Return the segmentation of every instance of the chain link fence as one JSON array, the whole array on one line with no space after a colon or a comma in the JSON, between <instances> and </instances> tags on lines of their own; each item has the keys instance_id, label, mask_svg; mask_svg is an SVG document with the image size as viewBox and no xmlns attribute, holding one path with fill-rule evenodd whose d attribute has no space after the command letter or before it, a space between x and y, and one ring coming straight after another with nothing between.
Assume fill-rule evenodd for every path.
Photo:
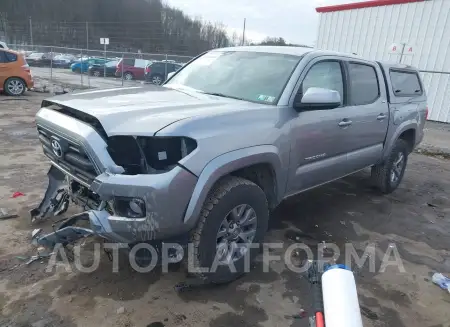
<instances>
[{"instance_id":1,"label":"chain link fence","mask_svg":"<svg viewBox=\"0 0 450 327\"><path fill-rule=\"evenodd\" d=\"M55 46L8 44L11 49L23 53L31 69L33 76L39 80L47 81L51 84L59 84L74 87L86 88L128 86L143 82L152 83L158 85L164 82L169 74L179 69L194 57L188 56L159 53L152 53L91 50L79 48L59 47Z\"/></svg>"}]
</instances>

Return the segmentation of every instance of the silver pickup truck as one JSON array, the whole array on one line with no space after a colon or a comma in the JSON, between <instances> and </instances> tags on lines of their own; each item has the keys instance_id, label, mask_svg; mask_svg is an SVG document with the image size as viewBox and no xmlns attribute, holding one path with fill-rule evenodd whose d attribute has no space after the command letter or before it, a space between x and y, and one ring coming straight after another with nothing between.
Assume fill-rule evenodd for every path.
<instances>
[{"instance_id":1,"label":"silver pickup truck","mask_svg":"<svg viewBox=\"0 0 450 327\"><path fill-rule=\"evenodd\" d=\"M30 212L34 220L61 214L71 202L83 207L83 213L69 218L60 225L57 231L37 238L38 243L49 247L59 243L68 244L88 235L96 235L110 241L134 245L140 242L184 240L194 245L194 262L202 267L210 267L215 259L219 262L218 270L201 276L213 282L224 282L234 279L244 272L244 256L249 255L252 260L259 250L250 244L261 243L268 227L269 212L284 199L371 166L373 182L384 193L390 193L397 188L405 172L408 156L423 137L423 129L427 116L426 95L417 70L409 66L364 60L354 55L296 47L263 47L254 46L212 50L197 57L170 77L162 87L145 86L89 91L56 97L44 101L36 117L37 130L44 152L51 162L48 189L40 206ZM90 228L76 226L80 220L88 220ZM229 269L232 262L237 272Z\"/></svg>"}]
</instances>

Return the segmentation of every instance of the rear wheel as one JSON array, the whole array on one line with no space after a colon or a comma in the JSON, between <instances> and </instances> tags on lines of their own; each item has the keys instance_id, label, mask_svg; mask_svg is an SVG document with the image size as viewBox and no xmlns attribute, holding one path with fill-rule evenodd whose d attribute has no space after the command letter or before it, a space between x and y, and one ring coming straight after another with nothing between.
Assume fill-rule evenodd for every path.
<instances>
[{"instance_id":1,"label":"rear wheel","mask_svg":"<svg viewBox=\"0 0 450 327\"><path fill-rule=\"evenodd\" d=\"M101 75L100 71L96 70L93 71L93 76L98 77L102 76Z\"/></svg>"},{"instance_id":2,"label":"rear wheel","mask_svg":"<svg viewBox=\"0 0 450 327\"><path fill-rule=\"evenodd\" d=\"M163 81L163 77L160 75L158 74L156 74L151 77L151 82L156 85L161 85Z\"/></svg>"},{"instance_id":3,"label":"rear wheel","mask_svg":"<svg viewBox=\"0 0 450 327\"><path fill-rule=\"evenodd\" d=\"M134 77L132 73L131 72L127 72L123 75L125 80L133 80Z\"/></svg>"},{"instance_id":4,"label":"rear wheel","mask_svg":"<svg viewBox=\"0 0 450 327\"><path fill-rule=\"evenodd\" d=\"M394 145L389 156L384 163L379 164L372 167L372 179L376 187L379 188L382 193L388 194L393 192L399 185L403 178L405 171L408 159L409 152L408 149L408 143L401 139L398 139Z\"/></svg>"},{"instance_id":5,"label":"rear wheel","mask_svg":"<svg viewBox=\"0 0 450 327\"><path fill-rule=\"evenodd\" d=\"M267 199L262 189L252 182L242 178L230 176L220 180L209 194L203 206L200 219L196 229L192 232L191 241L194 247L194 258L189 258L194 267L190 267L190 272L212 283L225 283L234 280L249 270L250 264L259 253L260 245L267 230L269 215ZM201 272L199 267L208 268L209 272Z\"/></svg>"},{"instance_id":6,"label":"rear wheel","mask_svg":"<svg viewBox=\"0 0 450 327\"><path fill-rule=\"evenodd\" d=\"M5 91L8 95L13 96L19 96L24 94L26 89L26 85L24 81L18 78L10 78L5 82L4 89Z\"/></svg>"}]
</instances>

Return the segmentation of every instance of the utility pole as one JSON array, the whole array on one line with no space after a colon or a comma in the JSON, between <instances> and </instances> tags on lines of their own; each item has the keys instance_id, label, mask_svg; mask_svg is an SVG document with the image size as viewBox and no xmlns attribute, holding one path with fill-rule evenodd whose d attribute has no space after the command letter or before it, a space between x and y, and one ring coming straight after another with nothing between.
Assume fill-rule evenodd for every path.
<instances>
[{"instance_id":1,"label":"utility pole","mask_svg":"<svg viewBox=\"0 0 450 327\"><path fill-rule=\"evenodd\" d=\"M86 51L89 55L89 24L87 20L86 23L86 50L88 51ZM90 89L90 81L89 66L88 69L87 74L88 82L88 86Z\"/></svg>"},{"instance_id":2,"label":"utility pole","mask_svg":"<svg viewBox=\"0 0 450 327\"><path fill-rule=\"evenodd\" d=\"M30 38L31 46L33 47L34 44L33 39L33 34L32 23L32 19L30 15L29 19L30 31Z\"/></svg>"},{"instance_id":3,"label":"utility pole","mask_svg":"<svg viewBox=\"0 0 450 327\"><path fill-rule=\"evenodd\" d=\"M89 24L87 20L86 23L86 49L89 50Z\"/></svg>"},{"instance_id":4,"label":"utility pole","mask_svg":"<svg viewBox=\"0 0 450 327\"><path fill-rule=\"evenodd\" d=\"M246 22L246 18L244 18L243 32L242 39L242 46L246 45L245 44L245 38Z\"/></svg>"}]
</instances>

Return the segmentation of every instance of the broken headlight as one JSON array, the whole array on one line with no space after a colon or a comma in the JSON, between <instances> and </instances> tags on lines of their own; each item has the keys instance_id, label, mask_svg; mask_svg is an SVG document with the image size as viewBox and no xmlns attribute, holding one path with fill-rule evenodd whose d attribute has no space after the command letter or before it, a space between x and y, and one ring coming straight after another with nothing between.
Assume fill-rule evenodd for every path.
<instances>
[{"instance_id":1,"label":"broken headlight","mask_svg":"<svg viewBox=\"0 0 450 327\"><path fill-rule=\"evenodd\" d=\"M196 141L190 138L184 137L153 137L113 136L108 139L108 151L115 163L125 169L125 174L133 175L147 173L160 173L168 171L174 168L180 160L192 152L197 146Z\"/></svg>"}]
</instances>

